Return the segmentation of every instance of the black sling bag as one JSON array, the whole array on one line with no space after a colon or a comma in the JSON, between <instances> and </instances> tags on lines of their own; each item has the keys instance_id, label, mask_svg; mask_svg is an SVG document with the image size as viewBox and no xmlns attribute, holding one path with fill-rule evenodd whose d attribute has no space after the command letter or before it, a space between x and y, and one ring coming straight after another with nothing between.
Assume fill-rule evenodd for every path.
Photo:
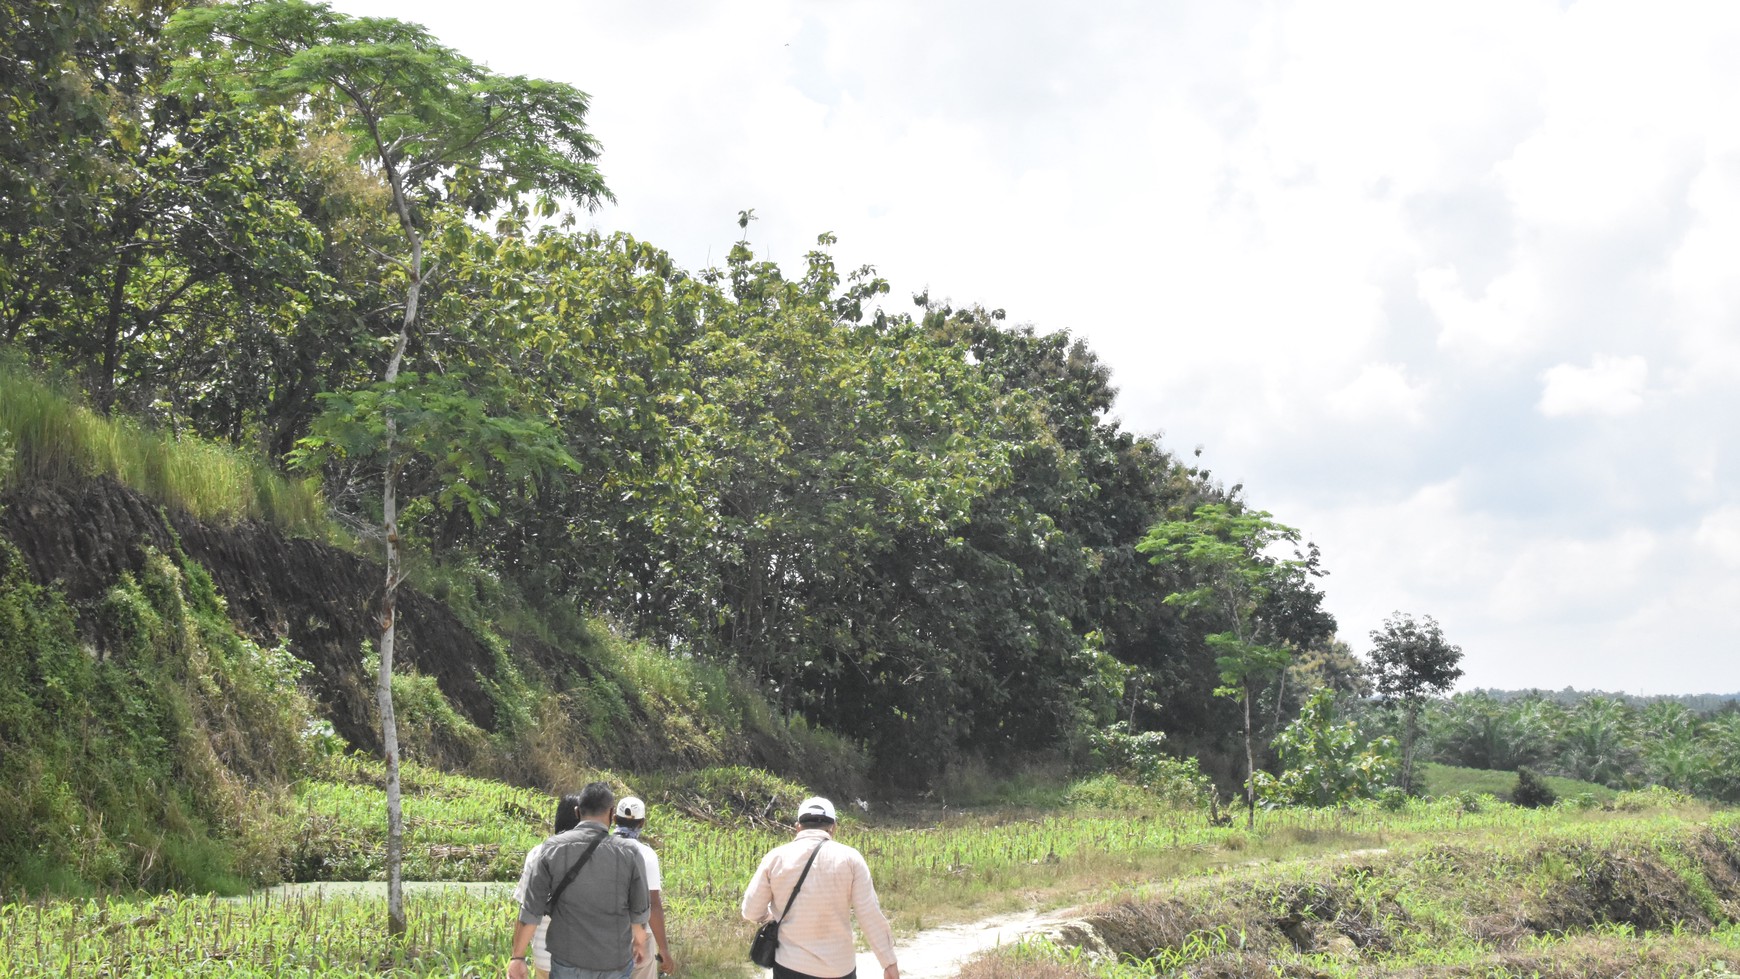
<instances>
[{"instance_id":1,"label":"black sling bag","mask_svg":"<svg viewBox=\"0 0 1740 979\"><path fill-rule=\"evenodd\" d=\"M608 833L602 834L589 845L581 857L568 871L552 892L545 910L545 916L553 916L561 896L565 890L574 880L583 866L587 863L596 849L604 840Z\"/></svg>"}]
</instances>

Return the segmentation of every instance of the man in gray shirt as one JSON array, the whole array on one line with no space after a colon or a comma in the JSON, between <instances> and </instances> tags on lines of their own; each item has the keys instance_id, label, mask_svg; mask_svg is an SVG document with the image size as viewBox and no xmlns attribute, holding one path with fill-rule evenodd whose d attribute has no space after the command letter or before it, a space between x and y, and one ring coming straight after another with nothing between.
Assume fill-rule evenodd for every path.
<instances>
[{"instance_id":1,"label":"man in gray shirt","mask_svg":"<svg viewBox=\"0 0 1740 979\"><path fill-rule=\"evenodd\" d=\"M628 841L610 838L608 827L614 802L614 791L603 781L588 784L577 797L565 797L562 804L576 807L581 822L573 829L550 837L544 844L541 859L527 867L522 889L524 896L513 933L508 979L528 979L527 951L539 922L547 912L552 918L545 938L551 960L550 979L615 979L632 960L638 964L647 958L649 894L641 857ZM549 907L551 895L579 860L587 861L561 894L554 908Z\"/></svg>"}]
</instances>

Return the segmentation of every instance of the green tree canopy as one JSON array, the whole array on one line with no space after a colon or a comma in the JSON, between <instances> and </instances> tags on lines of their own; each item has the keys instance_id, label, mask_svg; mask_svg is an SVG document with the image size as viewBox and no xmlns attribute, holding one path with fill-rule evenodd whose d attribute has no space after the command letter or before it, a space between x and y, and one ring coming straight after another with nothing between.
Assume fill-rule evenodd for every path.
<instances>
[{"instance_id":1,"label":"green tree canopy","mask_svg":"<svg viewBox=\"0 0 1740 979\"><path fill-rule=\"evenodd\" d=\"M1398 612L1370 634L1373 644L1371 656L1373 681L1379 697L1401 706L1404 718L1402 786L1411 789L1414 756L1421 708L1427 698L1448 692L1463 673L1458 664L1462 656L1461 649L1445 640L1440 625L1429 615L1416 620L1412 615Z\"/></svg>"},{"instance_id":2,"label":"green tree canopy","mask_svg":"<svg viewBox=\"0 0 1740 979\"><path fill-rule=\"evenodd\" d=\"M1256 766L1253 746L1252 705L1256 686L1264 678L1285 668L1292 653L1277 634L1275 623L1260 616L1267 601L1307 559L1302 553L1290 559L1273 557L1272 546L1299 543L1299 532L1273 520L1268 512L1242 510L1224 503L1200 504L1187 518L1159 521L1136 547L1156 564L1168 564L1188 572L1190 584L1165 596L1164 602L1208 618L1220 631L1207 635L1223 685L1216 693L1238 698L1243 706L1248 820L1254 820Z\"/></svg>"}]
</instances>

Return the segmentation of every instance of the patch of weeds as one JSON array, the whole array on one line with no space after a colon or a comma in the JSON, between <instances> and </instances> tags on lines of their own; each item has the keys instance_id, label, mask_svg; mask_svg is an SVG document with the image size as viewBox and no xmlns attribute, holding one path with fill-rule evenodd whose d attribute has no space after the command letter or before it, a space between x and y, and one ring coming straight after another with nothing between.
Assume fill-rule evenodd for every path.
<instances>
[{"instance_id":1,"label":"patch of weeds","mask_svg":"<svg viewBox=\"0 0 1740 979\"><path fill-rule=\"evenodd\" d=\"M787 825L794 822L796 805L810 794L810 790L804 786L762 770L738 766L710 768L667 776L657 782L658 792L662 800L679 810L702 819L746 819L777 825Z\"/></svg>"},{"instance_id":2,"label":"patch of weeds","mask_svg":"<svg viewBox=\"0 0 1740 979\"><path fill-rule=\"evenodd\" d=\"M1616 811L1634 813L1655 810L1666 810L1683 809L1697 804L1695 799L1689 795L1660 785L1654 785L1641 789L1621 792L1609 806Z\"/></svg>"},{"instance_id":3,"label":"patch of weeds","mask_svg":"<svg viewBox=\"0 0 1740 979\"><path fill-rule=\"evenodd\" d=\"M1063 802L1069 808L1140 813L1157 811L1168 807L1167 801L1144 786L1127 781L1113 774L1103 774L1073 782L1063 793Z\"/></svg>"}]
</instances>

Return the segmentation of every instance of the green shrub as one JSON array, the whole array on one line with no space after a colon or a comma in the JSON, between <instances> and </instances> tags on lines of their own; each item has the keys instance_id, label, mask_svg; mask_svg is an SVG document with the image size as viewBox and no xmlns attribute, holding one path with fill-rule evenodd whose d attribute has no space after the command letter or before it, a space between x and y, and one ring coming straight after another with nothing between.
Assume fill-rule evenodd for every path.
<instances>
[{"instance_id":1,"label":"green shrub","mask_svg":"<svg viewBox=\"0 0 1740 979\"><path fill-rule=\"evenodd\" d=\"M868 753L861 744L825 728L810 725L799 715L794 715L784 726L784 739L790 759L790 770L795 777L813 786L842 795L862 793L870 763Z\"/></svg>"},{"instance_id":2,"label":"green shrub","mask_svg":"<svg viewBox=\"0 0 1740 979\"><path fill-rule=\"evenodd\" d=\"M858 743L773 710L760 689L734 670L652 642L621 635L605 623L576 614L559 603L534 602L512 581L490 573L469 557L442 565L415 553L408 558L412 580L443 602L494 653L493 669L483 683L495 705L496 725L485 750L472 755L467 770L512 781L563 784L588 766L634 767L641 770L705 768L747 762L776 769L840 795L861 793L869 762ZM535 642L562 652L545 671L528 668L509 653L515 642Z\"/></svg>"},{"instance_id":3,"label":"green shrub","mask_svg":"<svg viewBox=\"0 0 1740 979\"><path fill-rule=\"evenodd\" d=\"M1383 736L1365 745L1354 722L1336 723L1333 691L1322 687L1311 696L1296 718L1273 741L1284 769L1278 777L1259 771L1255 777L1257 793L1268 803L1285 805L1330 806L1371 798L1395 778L1401 766L1394 740Z\"/></svg>"},{"instance_id":4,"label":"green shrub","mask_svg":"<svg viewBox=\"0 0 1740 979\"><path fill-rule=\"evenodd\" d=\"M439 767L462 768L471 763L487 745L488 737L483 731L457 711L441 690L435 678L407 669L392 676L392 685L397 732L403 758Z\"/></svg>"},{"instance_id":5,"label":"green shrub","mask_svg":"<svg viewBox=\"0 0 1740 979\"><path fill-rule=\"evenodd\" d=\"M1126 723L1121 721L1089 736L1094 758L1101 767L1124 780L1142 786L1171 807L1190 808L1201 806L1214 790L1210 779L1202 773L1197 758L1175 758L1164 749L1165 734L1155 731L1129 735Z\"/></svg>"},{"instance_id":6,"label":"green shrub","mask_svg":"<svg viewBox=\"0 0 1740 979\"><path fill-rule=\"evenodd\" d=\"M1526 808L1540 808L1553 805L1557 800L1556 795L1534 770L1526 767L1518 767L1515 787L1511 793L1511 803Z\"/></svg>"},{"instance_id":7,"label":"green shrub","mask_svg":"<svg viewBox=\"0 0 1740 979\"><path fill-rule=\"evenodd\" d=\"M1126 781L1115 775L1107 773L1076 781L1064 792L1063 801L1067 807L1078 809L1131 812L1153 812L1171 807L1165 798L1144 786Z\"/></svg>"},{"instance_id":8,"label":"green shrub","mask_svg":"<svg viewBox=\"0 0 1740 979\"><path fill-rule=\"evenodd\" d=\"M1450 801L1453 808L1457 811L1464 814L1477 814L1484 811L1493 797L1472 791L1465 790L1455 794Z\"/></svg>"}]
</instances>

